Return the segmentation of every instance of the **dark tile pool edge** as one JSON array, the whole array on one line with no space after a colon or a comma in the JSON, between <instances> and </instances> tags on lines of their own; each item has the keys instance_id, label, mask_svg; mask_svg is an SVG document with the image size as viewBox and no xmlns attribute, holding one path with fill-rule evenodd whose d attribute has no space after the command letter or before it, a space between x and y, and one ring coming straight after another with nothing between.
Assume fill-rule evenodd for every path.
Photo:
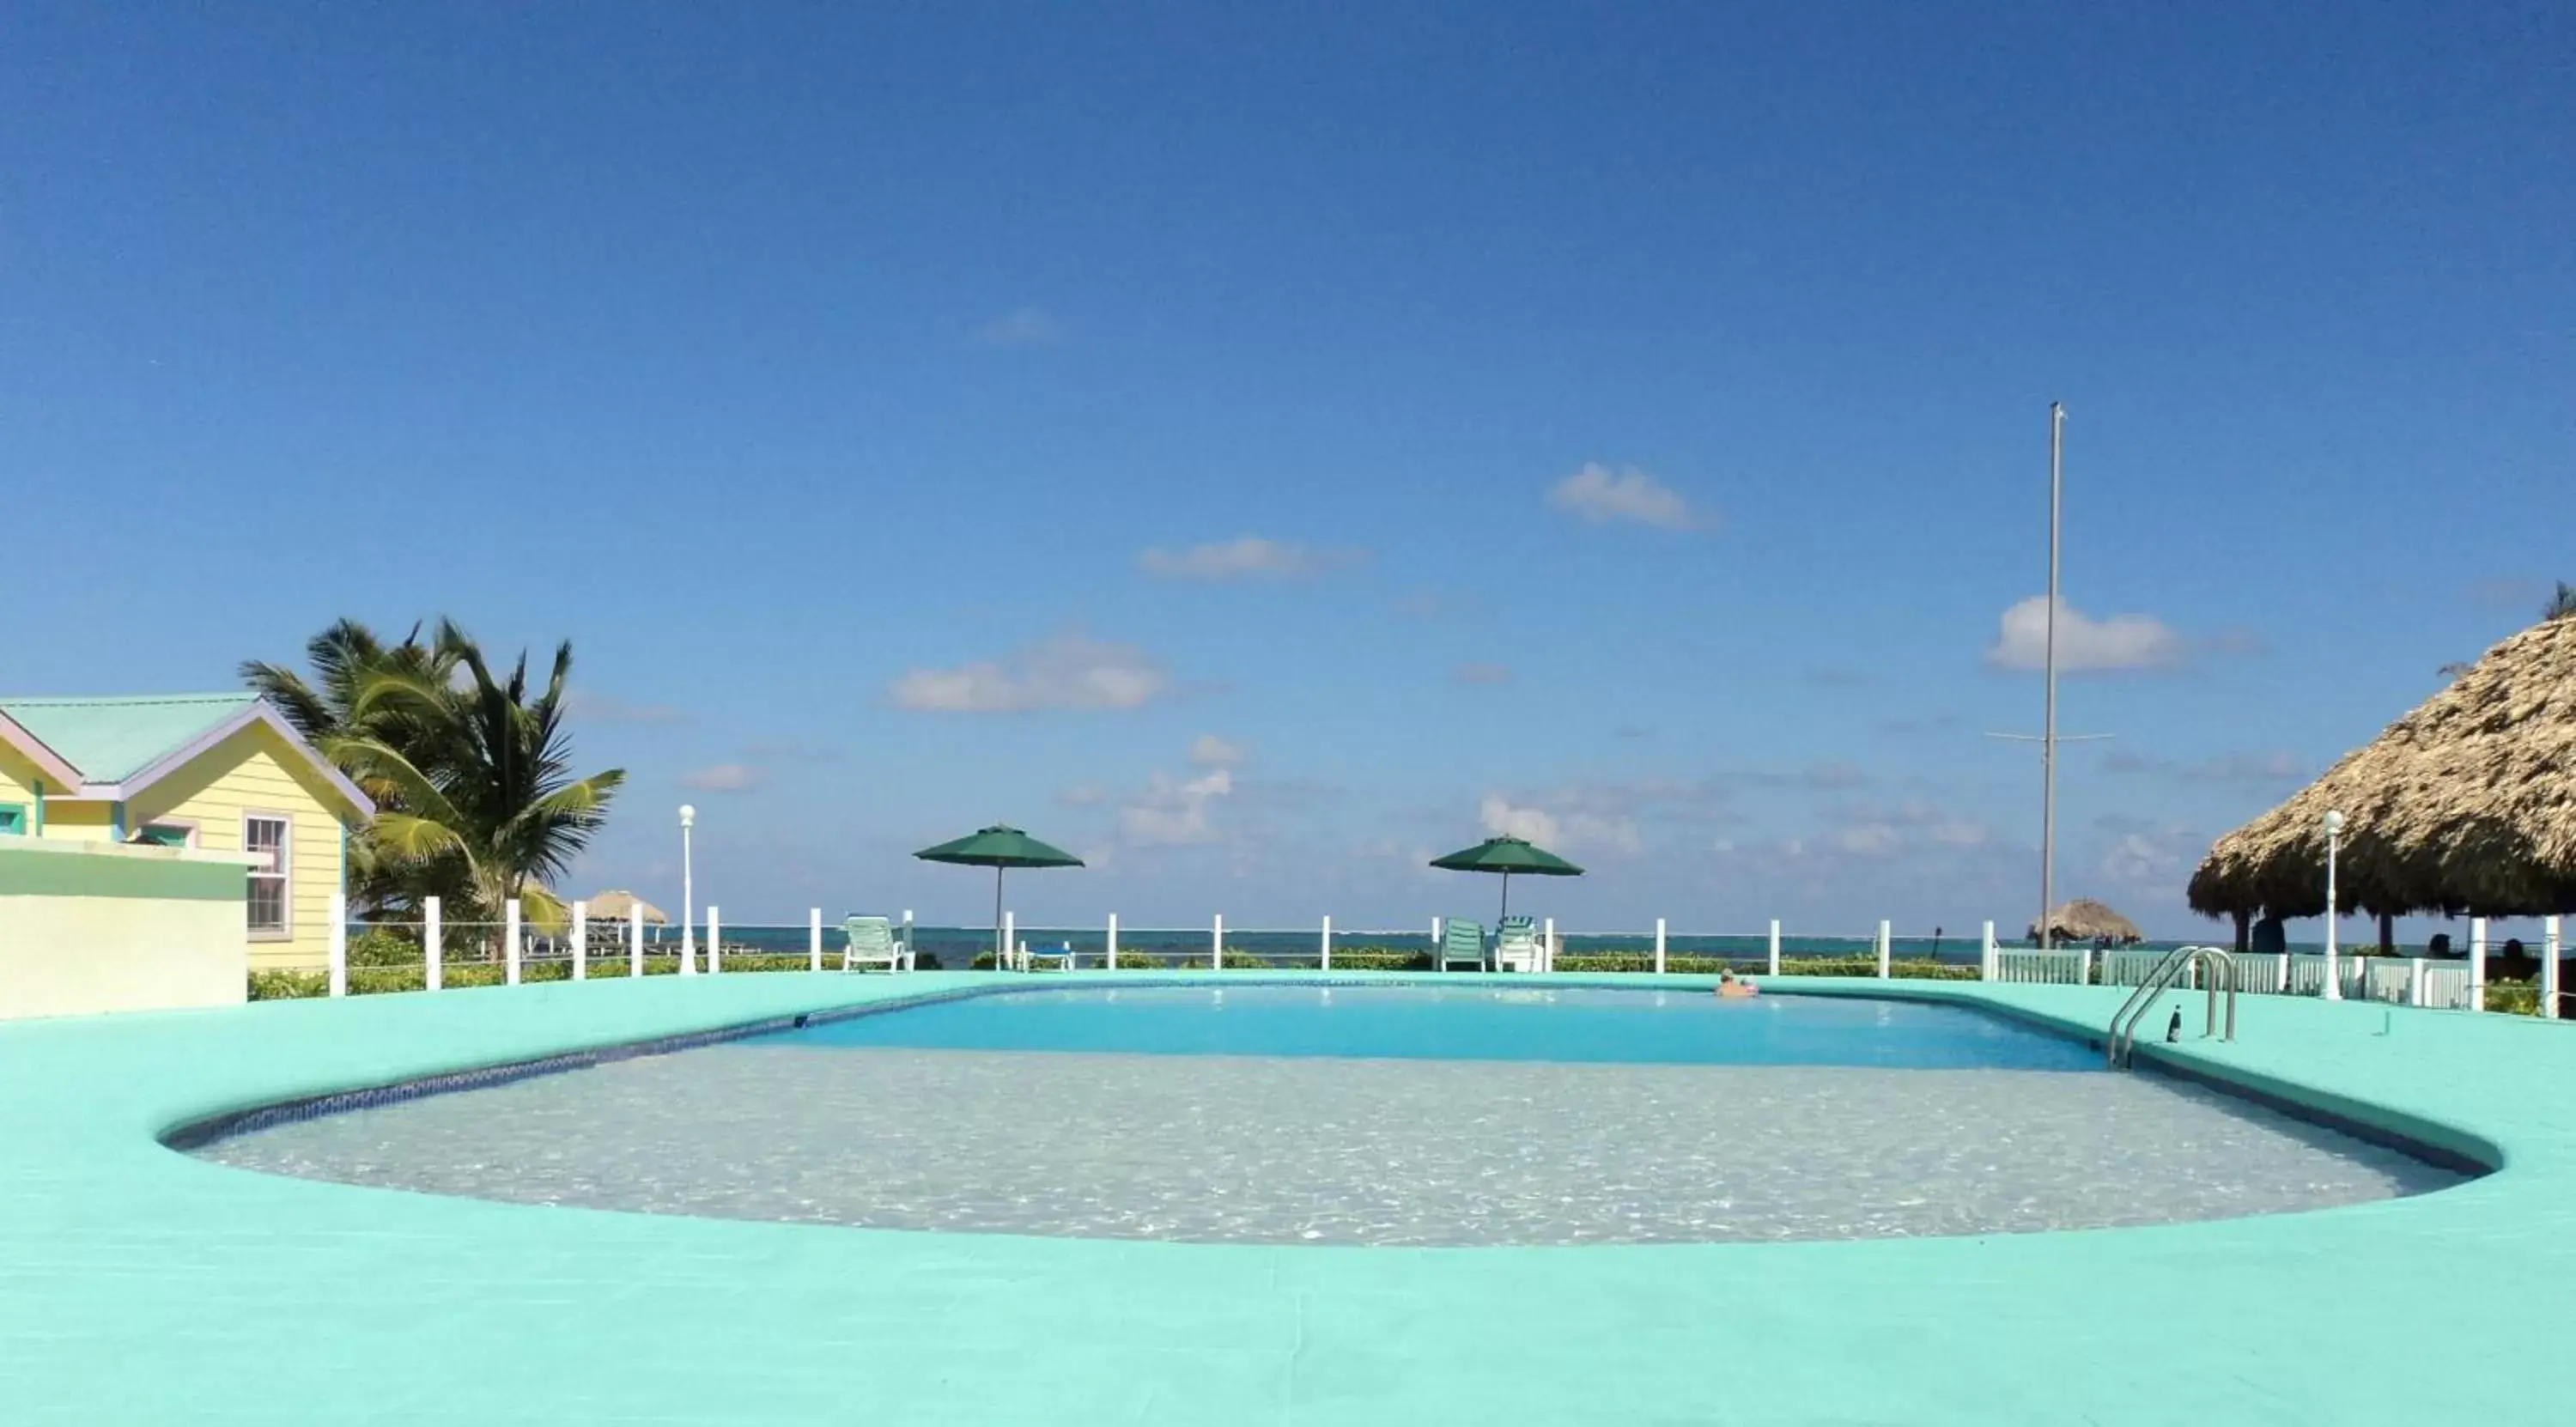
<instances>
[{"instance_id":1,"label":"dark tile pool edge","mask_svg":"<svg viewBox=\"0 0 2576 1427\"><path fill-rule=\"evenodd\" d=\"M2138 1068L2245 1100L2284 1115L2474 1179L2500 1171L2504 1167L2501 1149L2478 1137L2390 1109L2347 1100L2348 1110L2322 1103L2325 1092L2255 1078L2159 1053L2142 1044L2138 1049Z\"/></svg>"},{"instance_id":2,"label":"dark tile pool edge","mask_svg":"<svg viewBox=\"0 0 2576 1427\"><path fill-rule=\"evenodd\" d=\"M677 1052L973 997L1043 992L1057 989L1057 982L956 987L805 1012L775 1015L711 1028L585 1048L289 1098L193 1119L161 1131L156 1137L165 1148L188 1153L240 1135L360 1109L485 1088L622 1061ZM1354 976L1230 977L1220 982L1153 976L1124 977L1111 984L1126 988L1258 985L1359 986L1391 983Z\"/></svg>"},{"instance_id":3,"label":"dark tile pool edge","mask_svg":"<svg viewBox=\"0 0 2576 1427\"><path fill-rule=\"evenodd\" d=\"M2441 1123L2303 1086L2232 1070L2169 1050L2164 1042L2141 1041L2136 1047L2132 1070L2173 1077L2474 1179L2505 1168L2502 1150L2485 1139ZM1808 991L1775 983L1777 995L1815 994L1828 999L1887 999L1970 1008L2106 1052L2108 1031L2095 1031L2049 1014L1976 997L1975 992L1930 991L1881 985L1869 991L1833 990Z\"/></svg>"}]
</instances>

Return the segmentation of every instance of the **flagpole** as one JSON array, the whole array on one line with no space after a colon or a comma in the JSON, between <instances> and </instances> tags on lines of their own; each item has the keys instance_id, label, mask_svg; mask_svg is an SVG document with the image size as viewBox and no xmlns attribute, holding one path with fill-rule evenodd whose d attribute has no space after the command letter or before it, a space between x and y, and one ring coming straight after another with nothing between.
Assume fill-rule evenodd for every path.
<instances>
[{"instance_id":1,"label":"flagpole","mask_svg":"<svg viewBox=\"0 0 2576 1427\"><path fill-rule=\"evenodd\" d=\"M2048 573L2044 664L2045 700L2043 742L2043 837L2039 923L2040 947L2045 951L2053 946L2053 884L2057 678L2056 667L2056 631L2060 583L2060 539L2062 504L2062 428L2065 414L2061 403L2050 403L2050 484Z\"/></svg>"}]
</instances>

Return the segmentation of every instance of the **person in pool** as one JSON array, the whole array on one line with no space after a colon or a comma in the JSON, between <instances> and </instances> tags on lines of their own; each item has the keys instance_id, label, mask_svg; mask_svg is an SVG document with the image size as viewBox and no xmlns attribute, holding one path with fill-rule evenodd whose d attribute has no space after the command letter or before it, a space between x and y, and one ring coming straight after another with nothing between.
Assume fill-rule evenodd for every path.
<instances>
[{"instance_id":1,"label":"person in pool","mask_svg":"<svg viewBox=\"0 0 2576 1427\"><path fill-rule=\"evenodd\" d=\"M1715 989L1715 995L1722 999L1737 999L1750 998L1758 994L1758 988L1748 981L1737 978L1731 969L1721 970L1719 983Z\"/></svg>"}]
</instances>

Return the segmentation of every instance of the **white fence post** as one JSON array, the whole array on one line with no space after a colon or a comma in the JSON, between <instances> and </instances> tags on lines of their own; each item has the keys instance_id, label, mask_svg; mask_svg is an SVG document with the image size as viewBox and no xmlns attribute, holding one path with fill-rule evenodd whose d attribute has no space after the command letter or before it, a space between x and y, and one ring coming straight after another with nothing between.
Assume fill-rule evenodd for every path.
<instances>
[{"instance_id":1,"label":"white fence post","mask_svg":"<svg viewBox=\"0 0 2576 1427\"><path fill-rule=\"evenodd\" d=\"M823 945L822 914L820 908L809 908L809 971L819 973L822 969Z\"/></svg>"},{"instance_id":2,"label":"white fence post","mask_svg":"<svg viewBox=\"0 0 2576 1427\"><path fill-rule=\"evenodd\" d=\"M1445 917L1435 916L1431 923L1431 938L1436 969L1446 969L1438 964L1445 932Z\"/></svg>"},{"instance_id":3,"label":"white fence post","mask_svg":"<svg viewBox=\"0 0 2576 1427\"><path fill-rule=\"evenodd\" d=\"M1656 975L1663 975L1667 971L1667 950L1666 919L1658 917L1655 922L1653 968Z\"/></svg>"},{"instance_id":4,"label":"white fence post","mask_svg":"<svg viewBox=\"0 0 2576 1427\"><path fill-rule=\"evenodd\" d=\"M424 964L424 989L434 991L441 989L443 982L441 935L441 899L435 896L423 898L424 925L423 930Z\"/></svg>"},{"instance_id":5,"label":"white fence post","mask_svg":"<svg viewBox=\"0 0 2576 1427\"><path fill-rule=\"evenodd\" d=\"M2421 1008L2424 1004L2424 958L2410 958L2406 992L2406 1005Z\"/></svg>"},{"instance_id":6,"label":"white fence post","mask_svg":"<svg viewBox=\"0 0 2576 1427\"><path fill-rule=\"evenodd\" d=\"M640 903L630 903L628 924L629 979L640 979L645 973L645 961L641 909Z\"/></svg>"},{"instance_id":7,"label":"white fence post","mask_svg":"<svg viewBox=\"0 0 2576 1427\"><path fill-rule=\"evenodd\" d=\"M1997 946L1995 938L1995 923L1987 919L1983 924L1981 943L1980 981L1993 982L1997 976Z\"/></svg>"},{"instance_id":8,"label":"white fence post","mask_svg":"<svg viewBox=\"0 0 2576 1427\"><path fill-rule=\"evenodd\" d=\"M2544 920L2544 959L2541 976L2541 1016L2551 1019L2558 1019L2558 1000L2561 989L2561 917L2553 915Z\"/></svg>"},{"instance_id":9,"label":"white fence post","mask_svg":"<svg viewBox=\"0 0 2576 1427\"><path fill-rule=\"evenodd\" d=\"M1320 969L1327 972L1331 969L1332 935L1332 920L1329 914L1323 916L1320 943Z\"/></svg>"},{"instance_id":10,"label":"white fence post","mask_svg":"<svg viewBox=\"0 0 2576 1427\"><path fill-rule=\"evenodd\" d=\"M2088 945L2082 949L2078 982L2079 985L2089 985L2093 983L2094 961L2094 949Z\"/></svg>"},{"instance_id":11,"label":"white fence post","mask_svg":"<svg viewBox=\"0 0 2576 1427\"><path fill-rule=\"evenodd\" d=\"M2469 961L2469 1009L2480 1012L2485 1009L2485 983L2488 923L2486 918L2478 917L2471 920L2471 947Z\"/></svg>"},{"instance_id":12,"label":"white fence post","mask_svg":"<svg viewBox=\"0 0 2576 1427\"><path fill-rule=\"evenodd\" d=\"M1553 973L1557 946L1557 933L1553 918L1549 917L1544 920L1542 934L1542 966L1545 971Z\"/></svg>"},{"instance_id":13,"label":"white fence post","mask_svg":"<svg viewBox=\"0 0 2576 1427\"><path fill-rule=\"evenodd\" d=\"M721 925L719 908L711 903L706 909L707 944L706 949L708 974L720 973L720 935Z\"/></svg>"},{"instance_id":14,"label":"white fence post","mask_svg":"<svg viewBox=\"0 0 2576 1427\"><path fill-rule=\"evenodd\" d=\"M1015 912L1005 911L1003 919L1003 932L1000 949L997 955L996 970L1009 970L1018 965L1018 943L1016 933Z\"/></svg>"},{"instance_id":15,"label":"white fence post","mask_svg":"<svg viewBox=\"0 0 2576 1427\"><path fill-rule=\"evenodd\" d=\"M1877 977L1882 980L1891 978L1891 922L1883 919L1878 924L1876 946Z\"/></svg>"},{"instance_id":16,"label":"white fence post","mask_svg":"<svg viewBox=\"0 0 2576 1427\"><path fill-rule=\"evenodd\" d=\"M1213 919L1211 949L1211 970L1219 970L1223 969L1223 919L1221 914L1216 914Z\"/></svg>"},{"instance_id":17,"label":"white fence post","mask_svg":"<svg viewBox=\"0 0 2576 1427\"><path fill-rule=\"evenodd\" d=\"M577 900L571 907L571 954L569 979L577 981L586 980L587 936L587 903Z\"/></svg>"},{"instance_id":18,"label":"white fence post","mask_svg":"<svg viewBox=\"0 0 2576 1427\"><path fill-rule=\"evenodd\" d=\"M1773 918L1769 924L1767 968L1767 974L1775 977L1781 974L1781 922Z\"/></svg>"},{"instance_id":19,"label":"white fence post","mask_svg":"<svg viewBox=\"0 0 2576 1427\"><path fill-rule=\"evenodd\" d=\"M1108 914L1106 920L1106 953L1105 964L1108 969L1116 970L1118 963L1118 917L1114 912Z\"/></svg>"},{"instance_id":20,"label":"white fence post","mask_svg":"<svg viewBox=\"0 0 2576 1427\"><path fill-rule=\"evenodd\" d=\"M522 907L518 898L509 898L505 903L504 936L504 956L505 984L514 986L521 983L521 957Z\"/></svg>"},{"instance_id":21,"label":"white fence post","mask_svg":"<svg viewBox=\"0 0 2576 1427\"><path fill-rule=\"evenodd\" d=\"M905 966L908 971L917 967L918 949L914 937L914 915L912 909L905 909L902 914L902 945L904 950ZM847 964L845 947L845 965Z\"/></svg>"},{"instance_id":22,"label":"white fence post","mask_svg":"<svg viewBox=\"0 0 2576 1427\"><path fill-rule=\"evenodd\" d=\"M345 892L333 891L330 901L330 933L328 946L327 979L329 996L336 998L347 995L347 901Z\"/></svg>"}]
</instances>

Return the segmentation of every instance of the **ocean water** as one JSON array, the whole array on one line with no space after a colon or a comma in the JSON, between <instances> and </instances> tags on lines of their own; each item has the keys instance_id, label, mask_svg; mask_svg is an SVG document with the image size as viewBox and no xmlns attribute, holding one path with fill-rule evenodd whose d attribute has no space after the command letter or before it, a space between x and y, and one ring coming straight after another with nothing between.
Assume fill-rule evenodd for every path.
<instances>
[{"instance_id":1,"label":"ocean water","mask_svg":"<svg viewBox=\"0 0 2576 1427\"><path fill-rule=\"evenodd\" d=\"M2429 1191L2458 1181L2452 1173L2191 1085L2067 1062L2049 1038L1964 1013L1922 1019L1893 1004L1883 1025L1868 1002L1676 998L1625 1008L1591 1004L1615 991L1542 1004L1381 990L1382 1002L1314 988L1232 988L1174 996L1137 990L1098 993L1089 1022L1072 993L980 998L328 1116L223 1140L196 1153L244 1169L513 1202L925 1231L1344 1246L1447 1246L1793 1240L2029 1232L2284 1212ZM1389 1039L1448 1044L1457 1059L1387 1052Z\"/></svg>"}]
</instances>

